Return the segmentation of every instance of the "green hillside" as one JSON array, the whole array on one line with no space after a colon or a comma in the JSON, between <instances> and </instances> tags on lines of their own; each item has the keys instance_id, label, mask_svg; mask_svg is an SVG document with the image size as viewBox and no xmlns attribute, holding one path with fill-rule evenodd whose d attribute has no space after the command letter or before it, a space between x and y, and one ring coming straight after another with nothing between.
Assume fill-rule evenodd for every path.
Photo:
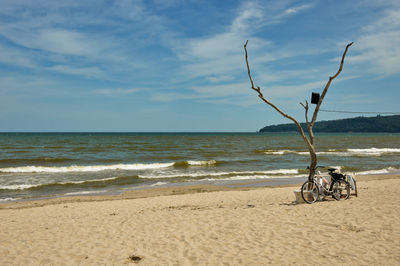
<instances>
[{"instance_id":1,"label":"green hillside","mask_svg":"<svg viewBox=\"0 0 400 266\"><path fill-rule=\"evenodd\" d=\"M396 133L400 133L400 115L386 116L379 116L374 117L360 117L344 119L325 121L316 122L313 129L314 132L369 132ZM299 131L294 123L290 123L288 124L283 124L277 125L267 126L261 129L260 132L290 132ZM301 123L303 129L306 130L306 126L305 123Z\"/></svg>"}]
</instances>

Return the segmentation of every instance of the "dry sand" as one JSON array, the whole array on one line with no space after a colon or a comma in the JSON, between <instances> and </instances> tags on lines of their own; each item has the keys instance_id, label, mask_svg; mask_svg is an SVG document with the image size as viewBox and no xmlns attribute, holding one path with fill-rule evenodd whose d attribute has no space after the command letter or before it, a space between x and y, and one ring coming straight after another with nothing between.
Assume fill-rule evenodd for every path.
<instances>
[{"instance_id":1,"label":"dry sand","mask_svg":"<svg viewBox=\"0 0 400 266\"><path fill-rule=\"evenodd\" d=\"M209 187L190 188L151 192L132 192L148 198L125 199L84 197L23 203L0 204L0 265L121 265L134 263L129 257L143 265L263 265L267 264L282 265L330 265L334 264L349 265L400 265L400 175L386 176L371 176L358 178L359 196L342 201L329 200L312 204L294 204L293 187L263 188L241 191L222 191L175 195L168 194L214 190ZM161 194L166 196L153 196Z\"/></svg>"}]
</instances>

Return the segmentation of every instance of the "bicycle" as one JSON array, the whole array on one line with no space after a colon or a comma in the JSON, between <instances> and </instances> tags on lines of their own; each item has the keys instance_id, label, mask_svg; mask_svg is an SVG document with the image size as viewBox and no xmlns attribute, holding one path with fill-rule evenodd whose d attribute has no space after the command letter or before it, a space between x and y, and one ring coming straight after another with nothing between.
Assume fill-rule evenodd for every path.
<instances>
[{"instance_id":1,"label":"bicycle","mask_svg":"<svg viewBox=\"0 0 400 266\"><path fill-rule=\"evenodd\" d=\"M323 199L327 196L331 196L337 200L345 200L349 198L350 194L350 185L348 181L346 181L347 178L348 177L340 173L336 173L337 169L333 168L328 169L331 180L329 183L320 173L314 175L313 181L308 180L302 185L301 190L301 195L304 201L309 204L313 203L320 199L320 195Z\"/></svg>"}]
</instances>

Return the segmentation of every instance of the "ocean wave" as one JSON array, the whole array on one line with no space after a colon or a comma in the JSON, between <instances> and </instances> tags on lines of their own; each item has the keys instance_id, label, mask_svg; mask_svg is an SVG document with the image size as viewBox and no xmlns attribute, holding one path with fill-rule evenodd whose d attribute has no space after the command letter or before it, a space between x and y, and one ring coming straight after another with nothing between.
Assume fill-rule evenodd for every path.
<instances>
[{"instance_id":1,"label":"ocean wave","mask_svg":"<svg viewBox=\"0 0 400 266\"><path fill-rule=\"evenodd\" d=\"M156 175L139 175L139 178L148 179L164 179L185 178L201 178L211 176L217 176L221 177L228 176L238 176L242 175L247 176L264 175L264 176L268 175L272 175L277 176L298 174L300 170L294 169L276 169L278 170L260 171L244 171L238 172L240 171L224 172L200 172L188 173L176 174L172 174L162 175L164 174Z\"/></svg>"},{"instance_id":2,"label":"ocean wave","mask_svg":"<svg viewBox=\"0 0 400 266\"><path fill-rule=\"evenodd\" d=\"M200 181L226 181L245 180L263 179L282 178L295 178L306 177L309 175L302 174L300 175L296 175L288 177L289 176L278 176L258 175L240 175L223 178L207 178L199 180Z\"/></svg>"},{"instance_id":3,"label":"ocean wave","mask_svg":"<svg viewBox=\"0 0 400 266\"><path fill-rule=\"evenodd\" d=\"M276 155L293 154L303 155L307 155L310 153L307 151L300 151L292 150L288 150L284 149L286 150L266 150L262 152L262 153L270 155Z\"/></svg>"},{"instance_id":4,"label":"ocean wave","mask_svg":"<svg viewBox=\"0 0 400 266\"><path fill-rule=\"evenodd\" d=\"M217 163L217 161L213 160L209 160L211 161L187 161L189 165L194 166L212 165L216 165Z\"/></svg>"},{"instance_id":5,"label":"ocean wave","mask_svg":"<svg viewBox=\"0 0 400 266\"><path fill-rule=\"evenodd\" d=\"M0 199L0 203L4 203L6 202L15 201L20 199L22 198L2 198L4 199Z\"/></svg>"},{"instance_id":6,"label":"ocean wave","mask_svg":"<svg viewBox=\"0 0 400 266\"><path fill-rule=\"evenodd\" d=\"M139 177L137 176L126 176L122 177L112 177L100 179L85 180L77 181L69 181L49 183L35 184L20 184L6 185L0 186L0 190L35 190L53 187L71 188L76 187L105 187L111 185L126 185L135 183Z\"/></svg>"},{"instance_id":7,"label":"ocean wave","mask_svg":"<svg viewBox=\"0 0 400 266\"><path fill-rule=\"evenodd\" d=\"M399 172L400 169L392 168L394 167L390 167L388 168L381 169L375 170L370 170L366 171L358 172L355 174L361 175L365 175L382 174L387 174Z\"/></svg>"},{"instance_id":8,"label":"ocean wave","mask_svg":"<svg viewBox=\"0 0 400 266\"><path fill-rule=\"evenodd\" d=\"M15 163L39 163L43 162L52 163L60 163L65 162L72 161L75 159L67 158L61 158L43 157L39 157L35 158L14 158L4 159L0 159L0 163Z\"/></svg>"},{"instance_id":9,"label":"ocean wave","mask_svg":"<svg viewBox=\"0 0 400 266\"><path fill-rule=\"evenodd\" d=\"M366 148L364 149L329 149L328 151L324 151L316 152L317 155L324 155L345 156L381 156L387 154L393 154L400 153L400 148ZM303 151L289 150L283 149L285 150L266 150L261 152L268 155L283 155L288 154L305 155L309 155L309 151Z\"/></svg>"},{"instance_id":10,"label":"ocean wave","mask_svg":"<svg viewBox=\"0 0 400 266\"><path fill-rule=\"evenodd\" d=\"M174 167L182 167L199 166L214 166L220 163L214 160L204 161L192 161L188 160L190 161L184 161L176 162L174 163Z\"/></svg>"},{"instance_id":11,"label":"ocean wave","mask_svg":"<svg viewBox=\"0 0 400 266\"><path fill-rule=\"evenodd\" d=\"M64 166L24 166L16 167L0 168L0 173L56 173L79 172L96 172L110 170L143 170L164 168L171 167L177 167L204 166L214 166L218 165L218 162L214 160L208 161L185 161L179 162L161 163L139 164L125 164L103 165L90 165L82 166L78 165Z\"/></svg>"},{"instance_id":12,"label":"ocean wave","mask_svg":"<svg viewBox=\"0 0 400 266\"><path fill-rule=\"evenodd\" d=\"M356 154L367 155L375 155L379 156L383 154L391 154L400 153L400 148L370 148L368 149L348 149L348 152Z\"/></svg>"},{"instance_id":13,"label":"ocean wave","mask_svg":"<svg viewBox=\"0 0 400 266\"><path fill-rule=\"evenodd\" d=\"M158 182L156 183L155 183L149 186L153 187L156 186L160 186L168 184L168 182Z\"/></svg>"},{"instance_id":14,"label":"ocean wave","mask_svg":"<svg viewBox=\"0 0 400 266\"><path fill-rule=\"evenodd\" d=\"M85 191L71 192L63 194L66 196L83 195L88 195L93 194L104 193L108 191L106 190L102 190L98 191Z\"/></svg>"},{"instance_id":15,"label":"ocean wave","mask_svg":"<svg viewBox=\"0 0 400 266\"><path fill-rule=\"evenodd\" d=\"M23 190L32 188L41 186L41 184L17 184L13 185L6 185L0 186L0 190Z\"/></svg>"},{"instance_id":16,"label":"ocean wave","mask_svg":"<svg viewBox=\"0 0 400 266\"><path fill-rule=\"evenodd\" d=\"M52 167L38 166L24 166L20 167L0 168L0 172L5 173L55 173L78 172L95 172L109 170L141 170L163 168L170 167L174 165L174 163L155 163L151 164L126 164L104 165L82 166L75 165L69 166Z\"/></svg>"}]
</instances>

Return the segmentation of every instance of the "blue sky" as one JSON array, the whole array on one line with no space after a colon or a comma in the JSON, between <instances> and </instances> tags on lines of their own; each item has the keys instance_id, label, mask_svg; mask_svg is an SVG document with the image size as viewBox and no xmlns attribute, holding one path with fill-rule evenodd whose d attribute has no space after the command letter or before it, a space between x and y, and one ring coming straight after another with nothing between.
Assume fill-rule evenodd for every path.
<instances>
[{"instance_id":1,"label":"blue sky","mask_svg":"<svg viewBox=\"0 0 400 266\"><path fill-rule=\"evenodd\" d=\"M242 131L253 132L266 125L290 122L260 100L250 88L244 57L243 43L248 40L249 59L255 81L266 97L300 121L304 121L304 110L298 103L310 98L311 92L321 92L329 76L336 72L346 43L354 41L346 59L343 71L330 88L321 108L328 109L360 111L399 112L400 56L400 1L352 1L290 1L229 1L198 0L108 1L0 0L0 131ZM355 115L320 112L318 120L336 119Z\"/></svg>"}]
</instances>

